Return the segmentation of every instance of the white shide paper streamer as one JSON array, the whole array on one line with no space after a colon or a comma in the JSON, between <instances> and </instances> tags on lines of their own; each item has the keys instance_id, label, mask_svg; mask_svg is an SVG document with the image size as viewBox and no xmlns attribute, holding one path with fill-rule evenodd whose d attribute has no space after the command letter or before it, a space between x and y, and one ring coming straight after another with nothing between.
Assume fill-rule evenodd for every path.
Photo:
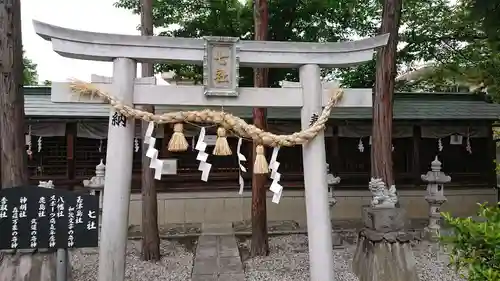
<instances>
[{"instance_id":1,"label":"white shide paper streamer","mask_svg":"<svg viewBox=\"0 0 500 281\"><path fill-rule=\"evenodd\" d=\"M31 125L29 125L28 130L28 135L25 136L25 142L28 147L28 149L26 151L28 156L31 156L33 154L32 149L32 140L31 129Z\"/></svg>"},{"instance_id":2,"label":"white shide paper streamer","mask_svg":"<svg viewBox=\"0 0 500 281\"><path fill-rule=\"evenodd\" d=\"M280 184L279 182L280 180L281 174L277 171L281 163L277 161L277 159L278 153L280 148L276 146L273 150L269 166L269 168L271 171L271 176L270 176L273 181L270 187L270 189L274 194L272 200L273 203L278 204L281 198L283 188Z\"/></svg>"},{"instance_id":3,"label":"white shide paper streamer","mask_svg":"<svg viewBox=\"0 0 500 281\"><path fill-rule=\"evenodd\" d=\"M138 138L134 138L134 152L138 152L139 150L139 142Z\"/></svg>"},{"instance_id":4,"label":"white shide paper streamer","mask_svg":"<svg viewBox=\"0 0 500 281\"><path fill-rule=\"evenodd\" d=\"M39 137L37 142L38 146L37 144L38 148L38 152L41 152L42 148L42 137Z\"/></svg>"},{"instance_id":5,"label":"white shide paper streamer","mask_svg":"<svg viewBox=\"0 0 500 281\"><path fill-rule=\"evenodd\" d=\"M157 158L159 153L157 149L155 149L155 146L156 138L152 137L153 132L155 124L152 122L150 122L146 131L146 133L144 139L144 143L149 144L149 146L146 152L146 156L151 159L151 161L149 167L155 169L154 178L157 180L161 180L161 177L163 169L164 164L163 160Z\"/></svg>"},{"instance_id":6,"label":"white shide paper streamer","mask_svg":"<svg viewBox=\"0 0 500 281\"><path fill-rule=\"evenodd\" d=\"M243 162L247 161L246 157L241 153L242 137L238 139L237 149L237 153L239 168L239 183L240 187L239 192L240 195L243 194L244 184L244 180L241 174L248 171L246 169L241 162Z\"/></svg>"},{"instance_id":7,"label":"white shide paper streamer","mask_svg":"<svg viewBox=\"0 0 500 281\"><path fill-rule=\"evenodd\" d=\"M198 170L202 172L201 179L202 181L206 182L208 181L208 177L212 166L211 164L206 162L208 158L208 153L205 152L207 145L204 141L205 137L205 129L203 126L201 129L195 149L199 151L196 160L200 161L199 165Z\"/></svg>"}]
</instances>

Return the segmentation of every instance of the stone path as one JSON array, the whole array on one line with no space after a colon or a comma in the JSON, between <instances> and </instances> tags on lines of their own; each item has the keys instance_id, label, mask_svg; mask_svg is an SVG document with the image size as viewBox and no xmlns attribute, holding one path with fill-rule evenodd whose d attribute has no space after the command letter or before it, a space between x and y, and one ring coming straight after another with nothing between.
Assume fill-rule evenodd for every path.
<instances>
[{"instance_id":1,"label":"stone path","mask_svg":"<svg viewBox=\"0 0 500 281\"><path fill-rule=\"evenodd\" d=\"M244 277L243 266L239 254L236 239L232 230L232 226L224 225L203 225L202 235L199 238L195 256L194 265L192 276L192 281L244 281Z\"/></svg>"}]
</instances>

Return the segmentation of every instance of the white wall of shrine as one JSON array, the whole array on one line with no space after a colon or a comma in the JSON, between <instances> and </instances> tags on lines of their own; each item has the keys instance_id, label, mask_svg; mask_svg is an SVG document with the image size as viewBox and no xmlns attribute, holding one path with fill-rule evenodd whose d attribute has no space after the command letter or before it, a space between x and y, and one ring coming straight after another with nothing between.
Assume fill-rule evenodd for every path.
<instances>
[{"instance_id":1,"label":"white wall of shrine","mask_svg":"<svg viewBox=\"0 0 500 281\"><path fill-rule=\"evenodd\" d=\"M237 222L251 219L251 192L245 192L242 196L236 191L212 192L192 192L158 193L158 224L183 223L220 222ZM441 210L459 216L474 216L477 210L477 203L484 202L497 202L497 190L490 188L453 189L445 187L445 195L448 200L443 206ZM302 225L306 224L306 211L303 191L288 191L284 190L280 204L271 204L272 193L268 193L267 212L269 221L288 220L293 220ZM369 204L371 197L370 191L352 191L343 190L335 192L337 203L330 212L333 220L361 220L361 206ZM428 204L425 200L425 187L420 190L399 190L401 206L407 210L409 219L421 219L428 218ZM133 194L130 203L129 223L135 225L141 225L141 208L142 200L140 194Z\"/></svg>"}]
</instances>

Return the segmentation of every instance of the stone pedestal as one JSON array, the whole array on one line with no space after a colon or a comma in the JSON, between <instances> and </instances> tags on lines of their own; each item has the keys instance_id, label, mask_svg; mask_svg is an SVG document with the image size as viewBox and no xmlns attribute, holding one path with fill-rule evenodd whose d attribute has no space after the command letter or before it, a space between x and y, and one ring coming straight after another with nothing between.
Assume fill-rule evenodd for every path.
<instances>
[{"instance_id":1,"label":"stone pedestal","mask_svg":"<svg viewBox=\"0 0 500 281\"><path fill-rule=\"evenodd\" d=\"M363 207L363 218L364 228L360 231L356 250L353 261L353 271L361 281L415 281L419 280L416 270L416 262L412 251L410 242L414 239L413 235L404 231L405 221L405 210L397 208L381 208Z\"/></svg>"},{"instance_id":2,"label":"stone pedestal","mask_svg":"<svg viewBox=\"0 0 500 281\"><path fill-rule=\"evenodd\" d=\"M15 253L11 251L0 251L0 281L52 281L56 280L56 267L57 261L56 254L52 252L45 252L41 248L36 254L27 250L19 251ZM68 268L67 277L66 281L72 281L73 279L71 264L67 262Z\"/></svg>"},{"instance_id":3,"label":"stone pedestal","mask_svg":"<svg viewBox=\"0 0 500 281\"><path fill-rule=\"evenodd\" d=\"M441 224L441 213L440 209L443 204L448 200L443 196L435 195L437 196L426 196L425 199L429 204L430 207L429 212L429 221L428 226L424 228L424 239L429 240L427 241L435 242L439 241Z\"/></svg>"}]
</instances>

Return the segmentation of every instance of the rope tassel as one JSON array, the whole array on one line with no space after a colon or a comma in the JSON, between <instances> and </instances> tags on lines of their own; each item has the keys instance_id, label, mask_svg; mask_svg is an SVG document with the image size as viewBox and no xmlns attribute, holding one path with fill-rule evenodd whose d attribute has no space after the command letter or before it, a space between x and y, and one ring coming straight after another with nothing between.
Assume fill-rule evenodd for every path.
<instances>
[{"instance_id":1,"label":"rope tassel","mask_svg":"<svg viewBox=\"0 0 500 281\"><path fill-rule=\"evenodd\" d=\"M169 142L168 146L168 150L172 152L177 152L186 151L189 145L187 141L183 132L183 124L181 123L176 123L174 126L174 132Z\"/></svg>"},{"instance_id":2,"label":"rope tassel","mask_svg":"<svg viewBox=\"0 0 500 281\"><path fill-rule=\"evenodd\" d=\"M232 154L232 152L230 148L227 140L226 129L220 126L217 130L217 137L215 145L213 152L213 155L222 156L227 156Z\"/></svg>"},{"instance_id":3,"label":"rope tassel","mask_svg":"<svg viewBox=\"0 0 500 281\"><path fill-rule=\"evenodd\" d=\"M269 171L269 167L266 159L264 153L264 147L261 145L257 145L256 150L256 154L253 172L255 173L253 174L267 174Z\"/></svg>"}]
</instances>

